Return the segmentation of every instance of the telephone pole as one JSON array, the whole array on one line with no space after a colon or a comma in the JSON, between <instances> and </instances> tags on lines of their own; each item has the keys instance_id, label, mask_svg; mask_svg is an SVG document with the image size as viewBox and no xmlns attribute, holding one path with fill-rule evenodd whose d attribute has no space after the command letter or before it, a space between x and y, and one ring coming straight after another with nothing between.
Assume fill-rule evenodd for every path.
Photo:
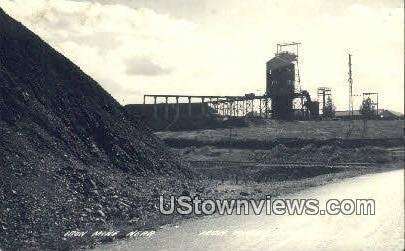
<instances>
[{"instance_id":1,"label":"telephone pole","mask_svg":"<svg viewBox=\"0 0 405 251\"><path fill-rule=\"evenodd\" d=\"M348 61L349 69L349 80L348 78L349 86L349 116L352 117L353 117L353 99L352 88L353 84L352 75L352 71L351 54L347 54L349 55L349 63Z\"/></svg>"}]
</instances>

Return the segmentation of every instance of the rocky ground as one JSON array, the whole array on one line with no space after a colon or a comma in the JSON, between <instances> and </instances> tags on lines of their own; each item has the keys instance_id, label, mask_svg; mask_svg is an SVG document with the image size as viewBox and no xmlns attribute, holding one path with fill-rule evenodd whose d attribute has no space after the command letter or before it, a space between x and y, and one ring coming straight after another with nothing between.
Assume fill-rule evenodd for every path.
<instances>
[{"instance_id":1,"label":"rocky ground","mask_svg":"<svg viewBox=\"0 0 405 251\"><path fill-rule=\"evenodd\" d=\"M347 178L366 174L391 170L399 168L403 168L402 162L395 162L382 164L378 166L370 166L367 168L358 168L354 167L346 169L337 170L336 172L328 170L324 173L318 172L306 177L291 177L287 179L280 180L272 173L262 173L261 176L267 175L270 179L262 180L254 180L241 178L237 179L233 176L224 179L208 177L204 175L205 172L200 170L202 176L194 176L197 178L187 180L180 185L181 189L181 193L173 193L168 187L161 187L163 193L153 193L148 202L149 207L142 207L142 216L135 221L130 221L130 224L123 222L114 224L106 230L115 231L120 231L123 235L113 238L98 238L95 245L100 245L118 240L124 238L131 238L124 235L135 230L149 230L158 231L161 226L167 224L176 225L181 221L186 220L192 217L202 217L199 215L162 215L157 208L159 207L158 196L163 195L166 199L168 205L169 196L173 195L177 197L181 195L198 196L204 199L262 199L269 195L273 197L287 195L308 188L327 184ZM92 238L88 236L84 238L66 238L71 241L78 240L87 240ZM168 180L174 184L180 182L177 180ZM167 185L166 181L159 184L162 185ZM250 172L245 172L244 175L250 175ZM147 187L151 185L149 181Z\"/></svg>"},{"instance_id":2,"label":"rocky ground","mask_svg":"<svg viewBox=\"0 0 405 251\"><path fill-rule=\"evenodd\" d=\"M179 221L198 216L194 215L183 216L179 215L163 215L158 212L158 195L164 195L167 204L170 195L180 195L199 196L205 199L235 199L239 198L250 199L262 199L267 195L274 197L293 193L307 188L326 184L347 178L370 173L381 172L399 168L403 168L403 148L396 149L401 155L394 154L388 149L373 147L364 147L357 149L352 149L355 153L345 160L346 163L351 162L362 163L366 160L368 164L357 166L349 165L332 169L326 165L334 165L324 160L341 153L332 147L322 147L313 150L311 146L300 150L278 146L271 151L256 153L255 150L219 149L211 147L176 149L177 154L183 157L183 164L187 166L193 174L190 179L184 179L180 186L178 178L169 182L179 187L181 192L176 194L165 186L166 182L161 183L155 191L162 191L153 194L148 203L153 206L143 208L142 213L147 216L140 219L130 226L123 224L114 225L110 230L121 230L126 229L125 233L132 230L145 229L158 230L163 224L178 224ZM208 160L213 162L218 161L246 161L246 157L253 161L259 161L263 163L276 163L275 160L290 160L289 152L306 156L306 162L310 159L320 161L323 165L308 169L303 167L290 168L278 167L273 168L265 167L256 168L249 166L240 165L228 167L223 167L219 164L202 168L186 161L189 160ZM109 238L98 240L103 243L118 240ZM144 186L148 189L153 182ZM319 152L324 154L317 156ZM273 159L274 155L279 157Z\"/></svg>"}]
</instances>

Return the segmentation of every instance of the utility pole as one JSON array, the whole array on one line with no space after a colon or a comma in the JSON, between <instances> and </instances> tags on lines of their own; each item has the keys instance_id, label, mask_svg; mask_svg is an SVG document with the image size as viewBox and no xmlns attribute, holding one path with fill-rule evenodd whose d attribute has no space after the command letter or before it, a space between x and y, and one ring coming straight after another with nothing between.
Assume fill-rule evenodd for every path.
<instances>
[{"instance_id":1,"label":"utility pole","mask_svg":"<svg viewBox=\"0 0 405 251\"><path fill-rule=\"evenodd\" d=\"M352 117L353 117L353 99L352 88L353 84L352 75L352 71L351 54L347 54L349 55L349 64L348 62L349 68L349 80L348 78L349 86L349 116Z\"/></svg>"}]
</instances>

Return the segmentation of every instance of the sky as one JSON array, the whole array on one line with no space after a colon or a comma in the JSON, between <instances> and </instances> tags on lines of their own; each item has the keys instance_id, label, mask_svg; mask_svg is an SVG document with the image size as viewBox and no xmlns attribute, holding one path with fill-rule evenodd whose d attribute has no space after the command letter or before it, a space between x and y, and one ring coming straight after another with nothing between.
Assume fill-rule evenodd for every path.
<instances>
[{"instance_id":1,"label":"sky","mask_svg":"<svg viewBox=\"0 0 405 251\"><path fill-rule=\"evenodd\" d=\"M380 107L402 112L404 108L404 2L400 0L342 0L338 1L318 0L296 1L292 0L95 0L0 0L0 6L10 15L18 20L75 63L96 80L122 104L143 102L143 94L238 95L249 93L263 94L265 90L265 63L274 56L277 43L300 42L299 61L302 89L307 89L316 100L316 89L320 86L330 87L337 110L348 109L348 53L352 53L353 93L360 96L363 92L379 92ZM361 97L355 97L355 108L360 105Z\"/></svg>"}]
</instances>

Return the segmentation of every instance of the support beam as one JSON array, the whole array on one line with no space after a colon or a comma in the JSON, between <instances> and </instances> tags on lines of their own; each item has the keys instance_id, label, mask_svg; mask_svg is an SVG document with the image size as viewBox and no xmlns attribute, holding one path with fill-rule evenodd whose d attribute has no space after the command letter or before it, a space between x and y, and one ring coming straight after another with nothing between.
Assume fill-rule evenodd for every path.
<instances>
[{"instance_id":1,"label":"support beam","mask_svg":"<svg viewBox=\"0 0 405 251\"><path fill-rule=\"evenodd\" d=\"M176 116L175 116L177 120L180 116L180 108L179 101L179 97L176 97Z\"/></svg>"},{"instance_id":2,"label":"support beam","mask_svg":"<svg viewBox=\"0 0 405 251\"><path fill-rule=\"evenodd\" d=\"M377 117L379 114L379 106L378 93L375 95L377 95L377 99L376 108L377 108L376 113Z\"/></svg>"},{"instance_id":3,"label":"support beam","mask_svg":"<svg viewBox=\"0 0 405 251\"><path fill-rule=\"evenodd\" d=\"M259 99L259 116L262 117L262 99Z\"/></svg>"},{"instance_id":4,"label":"support beam","mask_svg":"<svg viewBox=\"0 0 405 251\"><path fill-rule=\"evenodd\" d=\"M191 117L192 115L191 99L191 98L189 95L188 100L188 116Z\"/></svg>"},{"instance_id":5,"label":"support beam","mask_svg":"<svg viewBox=\"0 0 405 251\"><path fill-rule=\"evenodd\" d=\"M202 103L201 104L201 113L204 117L205 113L205 106L204 108L205 104L205 99L203 96L201 99Z\"/></svg>"},{"instance_id":6,"label":"support beam","mask_svg":"<svg viewBox=\"0 0 405 251\"><path fill-rule=\"evenodd\" d=\"M168 121L169 117L169 110L168 97L166 97L165 100L166 101L165 104L165 119L167 119Z\"/></svg>"},{"instance_id":7,"label":"support beam","mask_svg":"<svg viewBox=\"0 0 405 251\"><path fill-rule=\"evenodd\" d=\"M157 102L157 98L156 96L152 97L154 98L153 113L154 118L157 119L158 117Z\"/></svg>"}]
</instances>

